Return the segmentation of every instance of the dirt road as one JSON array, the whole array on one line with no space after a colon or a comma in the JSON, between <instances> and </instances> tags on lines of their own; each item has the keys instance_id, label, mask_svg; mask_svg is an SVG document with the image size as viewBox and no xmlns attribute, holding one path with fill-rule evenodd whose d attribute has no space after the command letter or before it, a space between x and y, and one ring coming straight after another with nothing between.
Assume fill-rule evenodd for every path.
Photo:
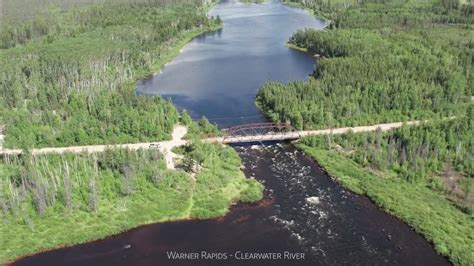
<instances>
[{"instance_id":1,"label":"dirt road","mask_svg":"<svg viewBox=\"0 0 474 266\"><path fill-rule=\"evenodd\" d=\"M178 124L173 130L172 135L172 140L168 141L126 144L114 145L98 145L76 146L53 148L47 148L33 149L32 154L36 155L41 154L56 153L60 154L68 152L75 153L94 153L103 152L107 149L114 148L123 148L132 150L145 149L149 149L151 144L155 144L155 147L163 153L168 168L173 169L175 168L174 162L175 158L179 158L180 156L172 152L172 148L186 144L186 140L183 139L187 132L187 128ZM0 149L0 154L9 155L16 155L21 154L22 151L18 149Z\"/></svg>"},{"instance_id":2,"label":"dirt road","mask_svg":"<svg viewBox=\"0 0 474 266\"><path fill-rule=\"evenodd\" d=\"M132 150L145 149L149 149L151 143L156 144L155 148L159 149L165 157L167 166L171 169L175 169L174 160L181 157L171 151L175 147L184 145L188 142L182 138L187 134L187 128L177 124L172 133L172 140L168 141L125 144L111 145L99 145L77 146L54 148L47 148L33 149L31 154L38 155L36 154L58 153L60 154L68 152L75 153L94 153L103 152L107 149L114 148L124 148ZM380 130L385 131L401 127L403 124L401 121L394 123L379 124L368 126L350 127L316 130L289 132L283 134L273 135L265 135L251 136L235 138L221 138L223 137L203 139L204 142L211 143L223 143L244 142L287 139L296 139L301 137L315 135L338 134L348 133L349 131L356 132L362 132L375 131L380 128ZM0 155L16 155L21 154L22 150L8 149L4 149L0 147ZM416 125L427 121L408 121L406 125Z\"/></svg>"},{"instance_id":3,"label":"dirt road","mask_svg":"<svg viewBox=\"0 0 474 266\"><path fill-rule=\"evenodd\" d=\"M318 130L298 131L279 133L273 134L269 134L250 136L228 137L224 139L224 137L203 139L204 142L213 143L223 143L227 144L232 143L239 143L260 141L264 141L292 139L298 139L302 137L308 136L319 135L338 134L342 134L347 133L351 131L356 133L359 132L364 132L375 131L380 128L380 130L385 131L391 130L392 129L399 128L404 124L401 122L394 123L379 124L368 126L348 127L338 128L334 128ZM428 122L427 121L411 121L405 123L408 125L415 125L419 124L423 122Z\"/></svg>"}]
</instances>

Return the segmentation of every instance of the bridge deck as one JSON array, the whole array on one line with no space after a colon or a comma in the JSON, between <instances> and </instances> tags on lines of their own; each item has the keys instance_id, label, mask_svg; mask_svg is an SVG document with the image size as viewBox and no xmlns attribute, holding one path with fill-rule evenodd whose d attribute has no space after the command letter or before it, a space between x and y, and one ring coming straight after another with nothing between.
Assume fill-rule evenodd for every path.
<instances>
[{"instance_id":1,"label":"bridge deck","mask_svg":"<svg viewBox=\"0 0 474 266\"><path fill-rule=\"evenodd\" d=\"M283 140L295 140L307 136L316 135L339 134L347 133L351 131L355 133L360 132L365 132L374 131L378 129L385 131L401 127L404 124L401 122L394 123L380 124L369 126L349 127L329 129L302 131L278 132L268 132L265 134L260 134L241 136L231 136L203 139L202 141L209 143L221 143L225 144L238 143L243 143L264 141ZM71 147L49 148L33 149L32 154L61 153L69 152L76 153L88 152L86 153L102 152L110 148L124 148L136 150L142 148L149 148L150 143L135 143L131 144L111 145L95 145ZM23 152L20 150L13 150L0 148L0 155L18 155ZM429 120L424 121L414 121L406 122L407 125L416 125ZM161 145L168 145L168 141L164 141L162 142L157 142ZM183 140L178 144L183 145L187 143L187 141Z\"/></svg>"},{"instance_id":2,"label":"bridge deck","mask_svg":"<svg viewBox=\"0 0 474 266\"><path fill-rule=\"evenodd\" d=\"M204 139L203 142L214 143L222 143L226 144L239 143L243 143L263 141L282 140L293 140L298 139L302 137L319 135L338 134L342 134L350 132L366 132L375 131L378 129L385 131L397 128L400 128L403 124L401 121L396 123L391 123L381 124L369 126L347 127L330 129L314 130L302 131L286 132L270 133L258 135L244 136L237 136L213 138ZM425 121L411 121L405 123L408 125L416 125Z\"/></svg>"}]
</instances>

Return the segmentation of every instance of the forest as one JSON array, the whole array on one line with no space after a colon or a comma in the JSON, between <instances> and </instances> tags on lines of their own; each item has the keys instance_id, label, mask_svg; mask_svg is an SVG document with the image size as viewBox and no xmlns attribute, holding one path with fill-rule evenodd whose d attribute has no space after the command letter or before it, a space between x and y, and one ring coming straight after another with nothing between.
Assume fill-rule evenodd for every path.
<instances>
[{"instance_id":1,"label":"forest","mask_svg":"<svg viewBox=\"0 0 474 266\"><path fill-rule=\"evenodd\" d=\"M210 6L210 1L191 0L167 1L124 0L117 3L106 1L100 4L86 5L63 12L53 9L43 12L23 22L5 22L0 31L0 126L5 127L5 147L23 148L96 144L107 144L167 139L172 128L177 123L179 115L171 103L160 98L135 95L135 80L160 69L162 65L176 55L181 47L195 35L221 27L220 19L208 18L206 12Z\"/></svg>"},{"instance_id":2,"label":"forest","mask_svg":"<svg viewBox=\"0 0 474 266\"><path fill-rule=\"evenodd\" d=\"M446 121L442 120L437 120L418 126L405 126L399 129L388 132L377 131L372 133L353 133L342 135L335 135L325 138L311 138L305 139L301 142L307 146L324 148L330 150L335 150L345 154L352 160L363 167L371 168L377 171L393 171L400 178L410 183L426 182L433 189L447 192L452 195L456 204L467 213L474 215L474 121L474 108L471 107L466 115ZM460 181L447 184L443 184L443 181Z\"/></svg>"},{"instance_id":3,"label":"forest","mask_svg":"<svg viewBox=\"0 0 474 266\"><path fill-rule=\"evenodd\" d=\"M203 135L219 134L217 128L206 119L194 123L186 112L178 113L172 103L159 97L143 96L135 94L135 80L156 71L179 52L180 48L197 34L222 27L220 17L208 18L206 12L214 2L205 0L134 0L104 1L74 0L17 1L5 0L5 7L16 11L2 13L0 35L0 131L5 127L5 146L23 148L21 156L3 156L0 161L0 264L40 251L100 239L144 224L183 219L205 219L224 215L235 202L253 203L263 198L263 185L254 179L247 179L240 170L241 160L233 148L218 145L201 143L197 139ZM167 170L162 154L156 149L139 150L113 149L97 154L63 154L31 155L32 148L81 144L110 144L143 141L157 141L169 138L171 130L178 122L188 127L188 145L177 150L184 158L176 171ZM41 3L63 4L43 9ZM32 9L21 12L26 5Z\"/></svg>"},{"instance_id":4,"label":"forest","mask_svg":"<svg viewBox=\"0 0 474 266\"><path fill-rule=\"evenodd\" d=\"M305 48L309 53L318 55L315 72L309 80L292 82L285 84L270 81L261 88L257 96L257 105L274 121L289 121L297 128L306 129L373 124L383 122L453 116L463 112L472 103L471 98L474 92L474 80L472 75L474 47L474 34L472 22L472 9L462 8L445 10L455 22L458 17L464 17L463 24L455 24L445 21L444 16L434 12L444 7L436 1L426 6L419 1L389 1L383 4L364 0L360 6L346 8L330 23L332 30L317 31L309 29L295 33L288 42L295 46ZM467 10L471 10L470 16L464 16ZM419 9L410 8L418 3Z\"/></svg>"},{"instance_id":5,"label":"forest","mask_svg":"<svg viewBox=\"0 0 474 266\"><path fill-rule=\"evenodd\" d=\"M179 150L185 157L180 167L183 171L173 171L166 169L162 154L156 149L131 151L120 148L97 154L73 154L33 156L29 153L21 157L7 157L0 164L0 233L2 245L0 247L0 263L42 250L60 246L81 243L121 232L140 225L164 221L193 218L202 219L220 216L226 213L232 204L239 201L247 203L255 202L263 198L263 186L254 179L247 179L240 170L241 160L232 148L216 144L203 144L199 142L194 142ZM200 171L196 173L189 170L197 166ZM69 230L72 225L76 230Z\"/></svg>"},{"instance_id":6,"label":"forest","mask_svg":"<svg viewBox=\"0 0 474 266\"><path fill-rule=\"evenodd\" d=\"M446 121L433 121L420 126L405 126L399 129L387 132L355 133L322 137L311 137L303 139L297 146L318 161L336 180L356 193L367 195L377 204L387 211L402 219L432 242L439 253L448 257L456 265L472 265L474 261L474 254L470 251L474 250L474 229L472 225L474 216L474 110L472 106L464 116Z\"/></svg>"},{"instance_id":7,"label":"forest","mask_svg":"<svg viewBox=\"0 0 474 266\"><path fill-rule=\"evenodd\" d=\"M289 122L298 129L330 128L422 119L429 120L417 126L407 126L387 132L355 133L310 137L300 140L297 146L314 159L338 182L358 194L366 195L383 209L404 221L433 243L437 252L448 257L454 265L474 265L474 232L472 227L474 216L474 106L473 102L474 84L473 71L474 43L474 7L471 2L450 0L417 1L377 0L348 1L292 0L288 3L304 7L327 19L327 29L320 31L308 29L297 32L290 38L288 46L306 51L315 57L315 71L308 80L291 82L287 84L270 81L261 88L256 99L257 105L271 120Z\"/></svg>"},{"instance_id":8,"label":"forest","mask_svg":"<svg viewBox=\"0 0 474 266\"><path fill-rule=\"evenodd\" d=\"M303 8L307 10L312 14L318 17L324 18L329 21L334 19L339 11L343 10L348 7L353 6L359 2L355 0L326 0L328 1L322 0L283 0L282 2L288 5Z\"/></svg>"}]
</instances>

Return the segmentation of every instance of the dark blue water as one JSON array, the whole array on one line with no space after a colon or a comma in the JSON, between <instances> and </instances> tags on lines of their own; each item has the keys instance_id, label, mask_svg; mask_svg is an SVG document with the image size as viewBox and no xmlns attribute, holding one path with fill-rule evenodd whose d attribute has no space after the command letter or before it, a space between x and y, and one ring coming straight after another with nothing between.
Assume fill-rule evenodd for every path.
<instances>
[{"instance_id":1,"label":"dark blue water","mask_svg":"<svg viewBox=\"0 0 474 266\"><path fill-rule=\"evenodd\" d=\"M178 108L187 110L194 119L203 116L223 127L238 124L264 120L254 103L256 93L263 83L269 80L275 80L285 82L304 79L313 71L314 59L306 54L290 49L285 46L288 39L296 30L309 27L320 29L324 28L325 22L310 16L303 10L287 6L275 1L270 1L263 4L246 4L233 1L224 1L213 9L209 15L214 16L218 15L224 20L224 27L219 31L199 36L183 48L180 55L165 66L160 73L138 83L138 92L144 94L160 95L171 99Z\"/></svg>"},{"instance_id":2,"label":"dark blue water","mask_svg":"<svg viewBox=\"0 0 474 266\"><path fill-rule=\"evenodd\" d=\"M356 195L338 185L312 160L289 144L270 144L266 145L235 147L243 161L246 176L256 178L265 184L265 198L258 205L235 205L226 217L201 221L178 221L142 226L109 238L71 247L54 250L19 260L15 265L66 265L70 266L117 265L280 265L284 266L295 265L450 265L446 259L436 254L431 244L398 219L382 211L366 197ZM322 28L324 23L301 10L285 6L274 0L261 5L238 3L234 1L225 1L211 10L211 15L220 15L224 21L224 27L221 31L197 37L183 49L182 53L165 67L160 74L138 83L139 93L158 94L171 98L178 107L186 109L196 118L205 115L221 127L264 120L254 104L255 95L260 86L268 80L288 81L295 79L305 79L313 70L314 61L311 56L285 48L285 42L295 30L306 27ZM260 253L273 252L281 254L288 252L304 254L305 259L258 259L246 260L236 256L238 252ZM226 254L226 258L206 259L170 259L166 253L171 251L191 253L212 252ZM318 203L311 203L310 198L318 197Z\"/></svg>"}]
</instances>

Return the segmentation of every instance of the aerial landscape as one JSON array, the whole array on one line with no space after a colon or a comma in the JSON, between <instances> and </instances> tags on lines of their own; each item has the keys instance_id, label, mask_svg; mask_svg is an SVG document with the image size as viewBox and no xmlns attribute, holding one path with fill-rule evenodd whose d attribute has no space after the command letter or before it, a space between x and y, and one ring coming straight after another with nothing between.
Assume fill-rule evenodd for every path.
<instances>
[{"instance_id":1,"label":"aerial landscape","mask_svg":"<svg viewBox=\"0 0 474 266\"><path fill-rule=\"evenodd\" d=\"M404 265L474 265L474 1L465 0L0 0L0 265Z\"/></svg>"}]
</instances>

